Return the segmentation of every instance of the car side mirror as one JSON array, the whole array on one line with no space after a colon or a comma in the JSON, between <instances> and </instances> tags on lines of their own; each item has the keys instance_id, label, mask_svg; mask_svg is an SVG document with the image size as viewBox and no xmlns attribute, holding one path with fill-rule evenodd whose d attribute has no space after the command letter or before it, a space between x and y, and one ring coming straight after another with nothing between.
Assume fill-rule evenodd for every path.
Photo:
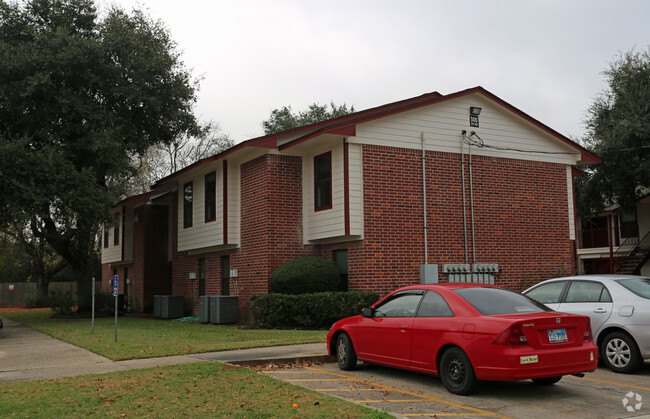
<instances>
[{"instance_id":1,"label":"car side mirror","mask_svg":"<svg viewBox=\"0 0 650 419\"><path fill-rule=\"evenodd\" d=\"M362 313L363 317L373 317L374 313L374 309L367 307L362 309Z\"/></svg>"}]
</instances>

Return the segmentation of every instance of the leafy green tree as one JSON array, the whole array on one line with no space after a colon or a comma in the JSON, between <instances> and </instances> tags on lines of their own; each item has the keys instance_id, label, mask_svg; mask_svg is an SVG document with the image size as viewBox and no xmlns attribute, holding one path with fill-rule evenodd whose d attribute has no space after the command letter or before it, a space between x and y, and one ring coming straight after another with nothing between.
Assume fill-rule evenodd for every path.
<instances>
[{"instance_id":1,"label":"leafy green tree","mask_svg":"<svg viewBox=\"0 0 650 419\"><path fill-rule=\"evenodd\" d=\"M31 0L19 3L0 0L0 223L26 225L36 238L42 239L70 264L78 284L80 309L86 308L90 295L90 270L99 224L110 219L110 207L121 198L112 187L133 174L132 159L159 143L167 144L182 135L200 133L192 110L196 97L197 84L185 68L165 26L137 10L129 13L114 7L100 17L92 0Z\"/></svg>"},{"instance_id":2,"label":"leafy green tree","mask_svg":"<svg viewBox=\"0 0 650 419\"><path fill-rule=\"evenodd\" d=\"M37 285L37 297L39 301L45 301L49 293L49 285L53 277L67 266L68 262L53 251L46 241L38 237L21 225L14 225L6 227L4 234L12 238L16 244L22 246L22 250L29 256L31 268L31 276L18 279L21 281L33 280Z\"/></svg>"},{"instance_id":3,"label":"leafy green tree","mask_svg":"<svg viewBox=\"0 0 650 419\"><path fill-rule=\"evenodd\" d=\"M129 196L148 192L155 182L199 160L219 153L233 146L235 142L227 135L220 132L219 123L209 122L200 127L200 132L197 136L181 135L168 144L154 144L142 155L133 157L133 165L136 170L135 175L121 182L117 182L116 186L122 186L124 196Z\"/></svg>"},{"instance_id":4,"label":"leafy green tree","mask_svg":"<svg viewBox=\"0 0 650 419\"><path fill-rule=\"evenodd\" d=\"M328 110L328 105L320 105L316 103L309 106L307 110L296 113L295 114L290 106L285 106L279 109L274 109L271 113L269 119L262 122L263 129L266 135L274 134L294 128L346 115L355 112L353 105L349 109L346 104L337 107L332 101Z\"/></svg>"},{"instance_id":5,"label":"leafy green tree","mask_svg":"<svg viewBox=\"0 0 650 419\"><path fill-rule=\"evenodd\" d=\"M631 51L620 55L604 73L609 87L598 96L588 110L586 146L602 157L603 163L586 169L583 176L577 180L578 208L581 215L597 212L603 208L612 205L618 205L624 209L634 208L638 200L649 192L650 183L650 49L639 52Z\"/></svg>"},{"instance_id":6,"label":"leafy green tree","mask_svg":"<svg viewBox=\"0 0 650 419\"><path fill-rule=\"evenodd\" d=\"M31 268L29 256L21 245L10 235L4 232L0 231L0 282L4 283L11 282L22 282L28 280L31 274Z\"/></svg>"}]
</instances>

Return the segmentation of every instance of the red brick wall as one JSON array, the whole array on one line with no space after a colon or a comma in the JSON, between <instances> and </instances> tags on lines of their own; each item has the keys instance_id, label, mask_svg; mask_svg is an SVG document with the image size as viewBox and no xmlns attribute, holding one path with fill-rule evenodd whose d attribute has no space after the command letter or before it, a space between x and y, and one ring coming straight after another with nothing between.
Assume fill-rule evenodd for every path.
<instances>
[{"instance_id":1,"label":"red brick wall","mask_svg":"<svg viewBox=\"0 0 650 419\"><path fill-rule=\"evenodd\" d=\"M566 170L564 165L520 160L472 156L476 259L478 263L498 263L501 270L496 282L517 289L525 276L540 271L553 272L572 264L573 244L569 238ZM419 282L419 265L424 260L421 151L365 145L363 155L365 238L363 247L351 249L349 256L350 289L384 291ZM439 277L442 283L447 280L441 271L443 263L465 263L462 200L461 159L459 154L428 152L426 156L429 263L439 263ZM465 169L469 262L472 260L469 177L469 166L466 159Z\"/></svg>"},{"instance_id":2,"label":"red brick wall","mask_svg":"<svg viewBox=\"0 0 650 419\"><path fill-rule=\"evenodd\" d=\"M302 222L302 166L300 157L273 155L266 155L243 165L241 169L241 251L236 253L231 260L231 268L238 269L239 275L238 281L242 307L247 307L251 296L269 293L269 275L279 265L304 254Z\"/></svg>"},{"instance_id":3,"label":"red brick wall","mask_svg":"<svg viewBox=\"0 0 650 419\"><path fill-rule=\"evenodd\" d=\"M171 204L173 252L171 290L165 293L185 296L186 310L198 315L198 280L189 281L189 272L198 273L198 259L206 259L206 295L221 295L221 256L230 256L230 269L236 269L242 319L246 320L251 296L268 293L270 273L279 265L301 255L316 254L331 258L333 250L348 249L349 290L371 290L384 293L401 286L419 283L419 266L424 258L421 151L378 146L364 146L363 157L364 195L364 240L326 245L303 246L302 221L302 165L299 156L264 155L241 166L241 244L237 249L194 255L177 251L177 196ZM501 270L496 283L519 289L522 280L537 272L555 272L573 264L573 242L569 239L566 170L564 165L511 159L473 156L474 213L477 263L498 263ZM459 154L427 152L426 159L428 222L428 261L439 265L439 277L442 283L447 280L441 269L443 264L465 262L462 197L461 158ZM465 170L469 261L472 261L469 177L469 166L466 159ZM148 230L145 248L158 246L163 238ZM136 265L128 269L136 290L140 273ZM135 265L142 257L143 248L138 247L136 238ZM111 266L104 265L103 276L106 280L112 276ZM146 214L149 221L162 222L163 216ZM159 266L168 266L165 251ZM143 278L152 278L152 271L142 272ZM136 222L136 237L142 234ZM231 294L236 288L231 279ZM162 254L160 248L151 255Z\"/></svg>"}]
</instances>

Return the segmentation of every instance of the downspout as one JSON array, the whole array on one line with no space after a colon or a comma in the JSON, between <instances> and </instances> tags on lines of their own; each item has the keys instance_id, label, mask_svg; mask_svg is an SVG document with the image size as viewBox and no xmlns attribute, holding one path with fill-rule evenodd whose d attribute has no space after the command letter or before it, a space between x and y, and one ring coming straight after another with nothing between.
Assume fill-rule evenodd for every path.
<instances>
[{"instance_id":1,"label":"downspout","mask_svg":"<svg viewBox=\"0 0 650 419\"><path fill-rule=\"evenodd\" d=\"M472 260L475 265L476 261L475 235L474 212L473 188L472 165L472 158L471 149L472 145L470 142L469 147L469 173L470 195L470 201L471 223L471 230L472 238L471 236L472 244Z\"/></svg>"},{"instance_id":2,"label":"downspout","mask_svg":"<svg viewBox=\"0 0 650 419\"><path fill-rule=\"evenodd\" d=\"M428 264L428 233L427 210L427 205L426 182L426 166L425 145L425 141L424 134L425 133L421 132L422 156L422 177L423 199L423 212L424 216L423 220L424 250L424 265Z\"/></svg>"},{"instance_id":3,"label":"downspout","mask_svg":"<svg viewBox=\"0 0 650 419\"><path fill-rule=\"evenodd\" d=\"M469 263L468 262L468 243L467 228L466 205L465 178L465 168L464 149L465 139L464 139L466 132L464 129L462 133L461 146L461 169L462 191L462 208L463 216L464 238L465 260L465 264Z\"/></svg>"}]
</instances>

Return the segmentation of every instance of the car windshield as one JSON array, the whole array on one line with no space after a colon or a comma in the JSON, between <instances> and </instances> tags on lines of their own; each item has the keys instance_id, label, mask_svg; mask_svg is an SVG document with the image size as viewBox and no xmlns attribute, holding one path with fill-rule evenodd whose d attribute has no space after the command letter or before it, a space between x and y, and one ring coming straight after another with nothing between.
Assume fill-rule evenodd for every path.
<instances>
[{"instance_id":1,"label":"car windshield","mask_svg":"<svg viewBox=\"0 0 650 419\"><path fill-rule=\"evenodd\" d=\"M540 303L515 291L503 288L479 287L473 288L462 288L454 291L458 294L483 315L491 315L551 311L551 309Z\"/></svg>"},{"instance_id":2,"label":"car windshield","mask_svg":"<svg viewBox=\"0 0 650 419\"><path fill-rule=\"evenodd\" d=\"M632 292L646 299L650 299L650 278L634 278L630 279L623 279L617 280L617 282Z\"/></svg>"}]
</instances>

